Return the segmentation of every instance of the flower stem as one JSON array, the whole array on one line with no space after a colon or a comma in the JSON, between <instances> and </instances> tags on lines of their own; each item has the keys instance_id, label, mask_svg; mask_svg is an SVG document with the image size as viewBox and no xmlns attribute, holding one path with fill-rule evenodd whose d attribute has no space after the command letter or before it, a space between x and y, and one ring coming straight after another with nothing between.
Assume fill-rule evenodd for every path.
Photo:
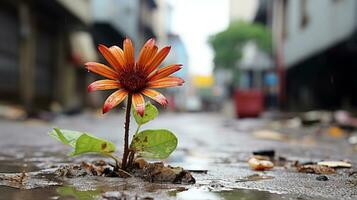
<instances>
[{"instance_id":1,"label":"flower stem","mask_svg":"<svg viewBox=\"0 0 357 200\"><path fill-rule=\"evenodd\" d=\"M117 157L109 153L105 153L107 154L103 154L113 159L114 161L115 159L116 167L119 168L120 166L119 167L120 159Z\"/></svg>"},{"instance_id":2,"label":"flower stem","mask_svg":"<svg viewBox=\"0 0 357 200\"><path fill-rule=\"evenodd\" d=\"M130 115L132 104L132 95L130 92L128 95L126 111L125 126L124 145L124 150L122 160L122 165L121 167L124 171L126 168L128 155L129 153L129 131L130 119Z\"/></svg>"},{"instance_id":3,"label":"flower stem","mask_svg":"<svg viewBox=\"0 0 357 200\"><path fill-rule=\"evenodd\" d=\"M141 125L140 123L137 127L137 128L135 132L134 136L138 133L141 127Z\"/></svg>"}]
</instances>

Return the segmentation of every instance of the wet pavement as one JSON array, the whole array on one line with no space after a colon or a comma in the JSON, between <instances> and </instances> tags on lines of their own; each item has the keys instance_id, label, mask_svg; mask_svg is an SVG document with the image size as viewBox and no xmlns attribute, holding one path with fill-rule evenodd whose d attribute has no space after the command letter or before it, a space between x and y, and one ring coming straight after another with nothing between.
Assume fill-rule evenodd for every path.
<instances>
[{"instance_id":1,"label":"wet pavement","mask_svg":"<svg viewBox=\"0 0 357 200\"><path fill-rule=\"evenodd\" d=\"M121 155L123 131L123 114L98 115L87 113L72 117L59 117L51 123L35 120L28 120L24 122L5 120L0 120L1 133L0 142L0 199L157 199L357 199L357 153L347 141L346 137L331 137L319 126L302 127L280 126L267 119L228 119L221 115L212 113L162 113L158 118L142 128L166 128L172 130L177 136L179 140L178 149L164 162L173 166L180 166L190 170L207 170L207 173L193 173L197 183L192 185L158 184L144 182L136 178L127 179L91 176L71 178L60 178L53 176L53 171L60 165L103 158L98 156L81 156L73 158L65 157L71 150L46 135L54 127L84 131L112 141L118 146L118 155ZM282 165L263 172L250 170L247 161L254 151L269 149L275 150L276 157L284 158L292 162L317 162L323 160L346 160L352 164L352 168L339 169L333 174L326 174L322 180L319 174L299 173L293 168ZM22 185L14 181L5 180L8 175L20 177L22 172L27 172ZM278 135L257 134L256 131L268 129L280 130ZM134 125L130 130L135 130Z\"/></svg>"}]
</instances>

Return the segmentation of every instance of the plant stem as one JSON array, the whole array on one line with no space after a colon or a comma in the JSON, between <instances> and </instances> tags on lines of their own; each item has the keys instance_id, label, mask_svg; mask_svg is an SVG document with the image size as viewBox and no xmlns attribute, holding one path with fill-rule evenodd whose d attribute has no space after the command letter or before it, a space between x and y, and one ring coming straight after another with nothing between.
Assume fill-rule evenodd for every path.
<instances>
[{"instance_id":1,"label":"plant stem","mask_svg":"<svg viewBox=\"0 0 357 200\"><path fill-rule=\"evenodd\" d=\"M119 158L109 153L107 154L103 154L113 159L113 161L114 159L116 163L116 167L119 168L120 166L119 167L120 159Z\"/></svg>"},{"instance_id":2,"label":"plant stem","mask_svg":"<svg viewBox=\"0 0 357 200\"><path fill-rule=\"evenodd\" d=\"M129 152L129 131L130 119L130 115L132 104L132 95L130 92L128 95L126 111L125 126L124 145L124 150L122 160L122 165L121 167L124 171L125 170L127 166L127 159Z\"/></svg>"},{"instance_id":3,"label":"plant stem","mask_svg":"<svg viewBox=\"0 0 357 200\"><path fill-rule=\"evenodd\" d=\"M141 127L141 125L140 123L137 127L137 128L135 132L134 136L138 133Z\"/></svg>"}]
</instances>

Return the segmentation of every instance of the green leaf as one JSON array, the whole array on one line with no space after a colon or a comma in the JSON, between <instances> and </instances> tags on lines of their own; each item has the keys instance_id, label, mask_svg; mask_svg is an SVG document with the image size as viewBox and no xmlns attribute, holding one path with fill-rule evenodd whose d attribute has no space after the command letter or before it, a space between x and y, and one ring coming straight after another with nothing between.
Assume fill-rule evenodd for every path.
<instances>
[{"instance_id":1,"label":"green leaf","mask_svg":"<svg viewBox=\"0 0 357 200\"><path fill-rule=\"evenodd\" d=\"M54 131L52 131L48 134L51 136L62 142L64 144L72 146L75 150L69 154L72 156L74 156L86 153L94 153L109 154L115 151L115 146L112 142L102 139L96 137L87 133L75 131L67 130L54 129Z\"/></svg>"},{"instance_id":2,"label":"green leaf","mask_svg":"<svg viewBox=\"0 0 357 200\"><path fill-rule=\"evenodd\" d=\"M137 124L141 125L146 123L156 118L158 114L159 113L157 108L149 102L147 102L145 106L144 116L140 116L133 108L133 115L137 123Z\"/></svg>"},{"instance_id":3,"label":"green leaf","mask_svg":"<svg viewBox=\"0 0 357 200\"><path fill-rule=\"evenodd\" d=\"M135 135L130 146L130 148L134 149L138 154L140 156L147 158L160 159L164 159L166 158L176 149L178 141L176 137L171 131L163 129L159 129L157 130L145 130Z\"/></svg>"},{"instance_id":4,"label":"green leaf","mask_svg":"<svg viewBox=\"0 0 357 200\"><path fill-rule=\"evenodd\" d=\"M55 129L49 133L50 136L55 138L56 139L60 141L64 144L72 146L74 149L76 144L77 139L84 133L81 132L69 130L65 130L63 129L61 130L57 128L53 128Z\"/></svg>"},{"instance_id":5,"label":"green leaf","mask_svg":"<svg viewBox=\"0 0 357 200\"><path fill-rule=\"evenodd\" d=\"M76 143L75 149L76 150L69 155L73 156L78 155L85 153L92 153L92 152L105 154L112 153L115 151L115 145L112 143L108 141L92 136L88 134L84 133L78 139Z\"/></svg>"}]
</instances>

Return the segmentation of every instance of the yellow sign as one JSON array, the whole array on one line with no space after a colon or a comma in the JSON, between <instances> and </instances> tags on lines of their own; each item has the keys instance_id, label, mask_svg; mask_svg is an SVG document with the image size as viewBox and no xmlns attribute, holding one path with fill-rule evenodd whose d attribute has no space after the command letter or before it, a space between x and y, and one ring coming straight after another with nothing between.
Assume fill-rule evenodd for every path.
<instances>
[{"instance_id":1,"label":"yellow sign","mask_svg":"<svg viewBox=\"0 0 357 200\"><path fill-rule=\"evenodd\" d=\"M212 87L214 83L214 80L213 76L209 75L210 76L197 75L196 74L193 78L194 85L199 88L205 88Z\"/></svg>"}]
</instances>

